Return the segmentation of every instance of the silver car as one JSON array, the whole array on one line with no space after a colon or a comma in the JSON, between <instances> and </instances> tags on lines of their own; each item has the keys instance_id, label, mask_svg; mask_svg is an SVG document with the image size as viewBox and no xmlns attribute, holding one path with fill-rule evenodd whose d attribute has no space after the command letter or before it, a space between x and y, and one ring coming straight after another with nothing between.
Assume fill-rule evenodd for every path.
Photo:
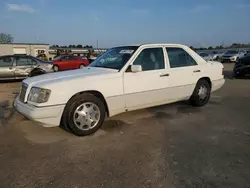
<instances>
[{"instance_id":1,"label":"silver car","mask_svg":"<svg viewBox=\"0 0 250 188\"><path fill-rule=\"evenodd\" d=\"M53 72L52 66L53 66L51 63L40 60L31 56L25 55L9 55L5 56L0 56L0 80L22 79L23 79L29 76L34 76L44 74L49 72Z\"/></svg>"},{"instance_id":2,"label":"silver car","mask_svg":"<svg viewBox=\"0 0 250 188\"><path fill-rule=\"evenodd\" d=\"M212 61L213 60L213 56L207 53L203 52L199 52L198 54L205 60L208 61Z\"/></svg>"},{"instance_id":3,"label":"silver car","mask_svg":"<svg viewBox=\"0 0 250 188\"><path fill-rule=\"evenodd\" d=\"M237 62L238 59L243 57L248 53L244 50L230 50L225 53L224 54L221 59L222 64L224 62Z\"/></svg>"}]
</instances>

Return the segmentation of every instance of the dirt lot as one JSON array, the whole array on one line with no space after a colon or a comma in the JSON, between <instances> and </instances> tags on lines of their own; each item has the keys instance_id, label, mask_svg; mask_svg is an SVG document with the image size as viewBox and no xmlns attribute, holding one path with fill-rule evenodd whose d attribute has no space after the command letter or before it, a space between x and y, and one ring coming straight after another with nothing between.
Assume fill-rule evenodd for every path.
<instances>
[{"instance_id":1,"label":"dirt lot","mask_svg":"<svg viewBox=\"0 0 250 188\"><path fill-rule=\"evenodd\" d=\"M19 90L20 82L6 83L0 83L0 169L0 187L42 187L46 188L55 187L82 187L86 188L103 187L112 188L167 187L207 187L250 187L250 79L235 80L230 77L232 66L228 63L225 67L227 79L223 88L213 94L208 105L203 108L194 108L184 103L173 104L126 113L115 117L105 123L102 129L92 136L86 137L77 137L59 128L43 128L19 115L12 107L13 98Z\"/></svg>"}]
</instances>

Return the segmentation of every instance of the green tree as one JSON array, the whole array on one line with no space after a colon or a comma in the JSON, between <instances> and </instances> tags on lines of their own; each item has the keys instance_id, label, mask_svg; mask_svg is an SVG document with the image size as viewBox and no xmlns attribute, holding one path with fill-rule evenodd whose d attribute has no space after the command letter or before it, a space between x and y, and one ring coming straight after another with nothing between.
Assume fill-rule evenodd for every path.
<instances>
[{"instance_id":1,"label":"green tree","mask_svg":"<svg viewBox=\"0 0 250 188\"><path fill-rule=\"evenodd\" d=\"M93 46L91 45L86 45L82 48L93 48Z\"/></svg>"},{"instance_id":2,"label":"green tree","mask_svg":"<svg viewBox=\"0 0 250 188\"><path fill-rule=\"evenodd\" d=\"M1 33L0 34L0 43L11 43L15 40L14 39L11 34Z\"/></svg>"},{"instance_id":3,"label":"green tree","mask_svg":"<svg viewBox=\"0 0 250 188\"><path fill-rule=\"evenodd\" d=\"M78 48L83 48L83 46L79 44L75 47Z\"/></svg>"},{"instance_id":4,"label":"green tree","mask_svg":"<svg viewBox=\"0 0 250 188\"><path fill-rule=\"evenodd\" d=\"M209 45L208 50L212 50L213 48L214 47L210 46Z\"/></svg>"},{"instance_id":5,"label":"green tree","mask_svg":"<svg viewBox=\"0 0 250 188\"><path fill-rule=\"evenodd\" d=\"M190 46L190 49L195 50L193 46Z\"/></svg>"}]
</instances>

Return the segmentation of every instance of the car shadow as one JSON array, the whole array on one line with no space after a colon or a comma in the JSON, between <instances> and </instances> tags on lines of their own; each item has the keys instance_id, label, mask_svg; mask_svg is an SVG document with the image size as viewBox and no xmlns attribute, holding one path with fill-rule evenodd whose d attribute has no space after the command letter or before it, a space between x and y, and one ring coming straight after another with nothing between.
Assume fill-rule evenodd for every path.
<instances>
[{"instance_id":1,"label":"car shadow","mask_svg":"<svg viewBox=\"0 0 250 188\"><path fill-rule=\"evenodd\" d=\"M234 79L233 75L233 71L224 71L223 74L224 72L224 77L227 79Z\"/></svg>"},{"instance_id":2,"label":"car shadow","mask_svg":"<svg viewBox=\"0 0 250 188\"><path fill-rule=\"evenodd\" d=\"M24 79L17 79L13 80L0 80L0 83L18 83L22 81Z\"/></svg>"}]
</instances>

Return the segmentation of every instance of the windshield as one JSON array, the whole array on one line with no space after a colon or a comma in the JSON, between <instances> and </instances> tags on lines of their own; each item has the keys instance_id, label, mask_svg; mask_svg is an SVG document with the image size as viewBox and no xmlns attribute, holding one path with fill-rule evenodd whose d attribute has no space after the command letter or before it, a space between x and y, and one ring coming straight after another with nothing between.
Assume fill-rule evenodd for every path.
<instances>
[{"instance_id":1,"label":"windshield","mask_svg":"<svg viewBox=\"0 0 250 188\"><path fill-rule=\"evenodd\" d=\"M235 50L231 50L227 52L225 53L227 54L234 54L239 53Z\"/></svg>"},{"instance_id":2,"label":"windshield","mask_svg":"<svg viewBox=\"0 0 250 188\"><path fill-rule=\"evenodd\" d=\"M57 56L57 57L52 60L55 60L56 61L61 59L62 56Z\"/></svg>"},{"instance_id":3,"label":"windshield","mask_svg":"<svg viewBox=\"0 0 250 188\"><path fill-rule=\"evenodd\" d=\"M97 67L115 69L120 70L127 62L138 48L137 46L125 46L123 47L118 47L109 49L108 51L99 57L88 66L90 67Z\"/></svg>"}]
</instances>

